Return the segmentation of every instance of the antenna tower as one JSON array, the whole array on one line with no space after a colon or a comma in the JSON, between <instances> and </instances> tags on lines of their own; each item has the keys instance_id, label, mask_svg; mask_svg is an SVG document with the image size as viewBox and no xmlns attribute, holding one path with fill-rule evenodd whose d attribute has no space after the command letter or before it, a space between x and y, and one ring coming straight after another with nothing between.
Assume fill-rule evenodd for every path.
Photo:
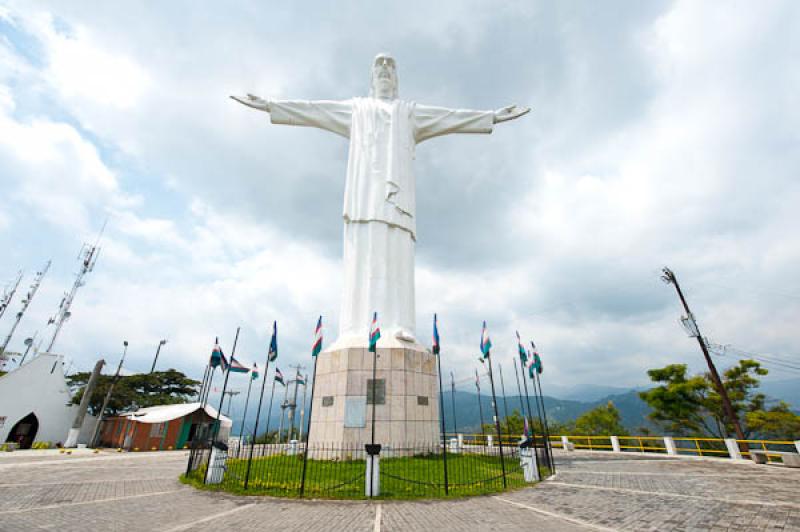
<instances>
[{"instance_id":1,"label":"antenna tower","mask_svg":"<svg viewBox=\"0 0 800 532\"><path fill-rule=\"evenodd\" d=\"M64 324L71 315L70 309L78 289L85 284L84 277L93 270L100 251L99 242L105 228L107 221L106 219L102 227L94 245L84 243L77 257L81 262L80 268L70 292L64 294L55 317L49 318L48 325L55 324L55 329L46 351L50 353Z\"/></svg>"},{"instance_id":2,"label":"antenna tower","mask_svg":"<svg viewBox=\"0 0 800 532\"><path fill-rule=\"evenodd\" d=\"M23 274L22 270L20 270L17 275L16 280L9 283L4 289L2 298L0 298L0 317L1 319L5 311L8 307L21 281Z\"/></svg>"},{"instance_id":3,"label":"antenna tower","mask_svg":"<svg viewBox=\"0 0 800 532\"><path fill-rule=\"evenodd\" d=\"M49 260L41 271L37 272L34 281L22 302L22 308L16 315L16 319L3 343L0 347L0 353L5 352L10 341L14 333L29 305L36 293L40 285L43 278L46 274L50 267L51 261Z\"/></svg>"}]
</instances>

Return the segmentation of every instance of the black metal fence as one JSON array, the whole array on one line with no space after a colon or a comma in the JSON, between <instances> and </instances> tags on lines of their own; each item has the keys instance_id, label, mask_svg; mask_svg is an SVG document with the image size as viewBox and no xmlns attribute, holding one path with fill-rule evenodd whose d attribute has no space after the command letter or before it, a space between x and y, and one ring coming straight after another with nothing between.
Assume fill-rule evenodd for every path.
<instances>
[{"instance_id":1,"label":"black metal fence","mask_svg":"<svg viewBox=\"0 0 800 532\"><path fill-rule=\"evenodd\" d=\"M314 444L309 447L304 476L305 443L299 442L287 444L264 444L233 446L228 449L222 480L215 487L230 492L295 497L360 499L365 497L365 484L367 455L363 444ZM477 495L522 487L526 484L518 446L504 444L502 461L499 446L471 443L448 445L445 456L442 444L424 444L384 445L380 454L380 498L415 498ZM194 483L206 483L210 456L209 448L192 449L186 476ZM547 454L543 448L534 449L542 478L548 475Z\"/></svg>"}]
</instances>

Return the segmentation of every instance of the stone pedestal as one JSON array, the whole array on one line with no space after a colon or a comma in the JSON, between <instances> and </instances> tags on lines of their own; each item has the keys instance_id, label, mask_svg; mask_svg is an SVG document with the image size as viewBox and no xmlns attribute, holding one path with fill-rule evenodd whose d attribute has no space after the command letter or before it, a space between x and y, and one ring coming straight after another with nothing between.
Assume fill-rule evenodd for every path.
<instances>
[{"instance_id":1,"label":"stone pedestal","mask_svg":"<svg viewBox=\"0 0 800 532\"><path fill-rule=\"evenodd\" d=\"M406 449L438 446L440 438L438 383L436 357L420 346L378 348L376 372L377 386L377 403L375 413L375 442L394 452ZM321 445L364 450L362 445L371 441L373 407L369 387L372 378L373 354L364 347L346 347L320 353L317 365L310 434L310 446Z\"/></svg>"}]
</instances>

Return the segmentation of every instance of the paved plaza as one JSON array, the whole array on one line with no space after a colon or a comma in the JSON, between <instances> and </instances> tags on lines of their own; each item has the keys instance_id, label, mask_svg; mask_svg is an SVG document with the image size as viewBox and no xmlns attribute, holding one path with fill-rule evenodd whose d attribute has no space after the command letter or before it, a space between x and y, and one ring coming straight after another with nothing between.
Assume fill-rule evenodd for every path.
<instances>
[{"instance_id":1,"label":"paved plaza","mask_svg":"<svg viewBox=\"0 0 800 532\"><path fill-rule=\"evenodd\" d=\"M416 502L304 501L234 496L198 491L176 480L186 464L186 452L129 454L110 453L61 455L42 452L19 452L0 455L0 531L53 530L66 531L334 530L338 531L451 530L540 530L544 531L597 530L800 530L800 470L718 460L685 460L627 454L621 456L603 452L557 453L558 473L555 479L516 492L458 500Z\"/></svg>"}]
</instances>

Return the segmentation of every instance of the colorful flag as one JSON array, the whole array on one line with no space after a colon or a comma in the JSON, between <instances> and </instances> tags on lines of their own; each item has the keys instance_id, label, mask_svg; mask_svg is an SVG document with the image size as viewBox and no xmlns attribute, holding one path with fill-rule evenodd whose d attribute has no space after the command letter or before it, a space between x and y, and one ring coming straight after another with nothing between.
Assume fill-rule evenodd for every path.
<instances>
[{"instance_id":1,"label":"colorful flag","mask_svg":"<svg viewBox=\"0 0 800 532\"><path fill-rule=\"evenodd\" d=\"M374 353L376 351L377 341L381 336L377 321L377 311L374 314L369 337L369 351Z\"/></svg>"},{"instance_id":2,"label":"colorful flag","mask_svg":"<svg viewBox=\"0 0 800 532\"><path fill-rule=\"evenodd\" d=\"M438 329L437 319L437 315L434 313L433 332L433 343L432 350L433 354L438 355L440 352L440 339Z\"/></svg>"},{"instance_id":3,"label":"colorful flag","mask_svg":"<svg viewBox=\"0 0 800 532\"><path fill-rule=\"evenodd\" d=\"M223 356L221 347L216 342L211 355L209 364L213 369L221 365L221 361Z\"/></svg>"},{"instance_id":4,"label":"colorful flag","mask_svg":"<svg viewBox=\"0 0 800 532\"><path fill-rule=\"evenodd\" d=\"M270 343L268 354L268 361L273 362L277 359L278 354L277 333L277 323L278 322L274 321L273 328L273 332Z\"/></svg>"},{"instance_id":5,"label":"colorful flag","mask_svg":"<svg viewBox=\"0 0 800 532\"><path fill-rule=\"evenodd\" d=\"M302 375L298 372L296 375L296 379L297 383L298 386L303 385L305 385L305 380Z\"/></svg>"},{"instance_id":6,"label":"colorful flag","mask_svg":"<svg viewBox=\"0 0 800 532\"><path fill-rule=\"evenodd\" d=\"M489 335L486 323L484 320L482 331L480 344L480 348L482 353L485 358L489 356L492 345Z\"/></svg>"},{"instance_id":7,"label":"colorful flag","mask_svg":"<svg viewBox=\"0 0 800 532\"><path fill-rule=\"evenodd\" d=\"M231 358L229 371L236 373L248 373L249 369L238 361L233 355Z\"/></svg>"},{"instance_id":8,"label":"colorful flag","mask_svg":"<svg viewBox=\"0 0 800 532\"><path fill-rule=\"evenodd\" d=\"M274 380L285 386L285 384L283 376L279 369L276 367Z\"/></svg>"},{"instance_id":9,"label":"colorful flag","mask_svg":"<svg viewBox=\"0 0 800 532\"><path fill-rule=\"evenodd\" d=\"M537 373L541 374L543 371L543 367L541 359L538 353L539 352L534 351L534 363L536 366Z\"/></svg>"},{"instance_id":10,"label":"colorful flag","mask_svg":"<svg viewBox=\"0 0 800 532\"><path fill-rule=\"evenodd\" d=\"M518 331L516 331L516 335L518 340L518 350L520 358L524 365L527 361L527 355L526 350L523 345Z\"/></svg>"},{"instance_id":11,"label":"colorful flag","mask_svg":"<svg viewBox=\"0 0 800 532\"><path fill-rule=\"evenodd\" d=\"M320 353L322 349L323 340L322 323L322 316L320 316L315 330L314 342L312 346L312 357L316 357Z\"/></svg>"},{"instance_id":12,"label":"colorful flag","mask_svg":"<svg viewBox=\"0 0 800 532\"><path fill-rule=\"evenodd\" d=\"M251 371L251 378L252 380L256 380L259 378L259 374L258 370L257 365L255 362Z\"/></svg>"}]
</instances>

